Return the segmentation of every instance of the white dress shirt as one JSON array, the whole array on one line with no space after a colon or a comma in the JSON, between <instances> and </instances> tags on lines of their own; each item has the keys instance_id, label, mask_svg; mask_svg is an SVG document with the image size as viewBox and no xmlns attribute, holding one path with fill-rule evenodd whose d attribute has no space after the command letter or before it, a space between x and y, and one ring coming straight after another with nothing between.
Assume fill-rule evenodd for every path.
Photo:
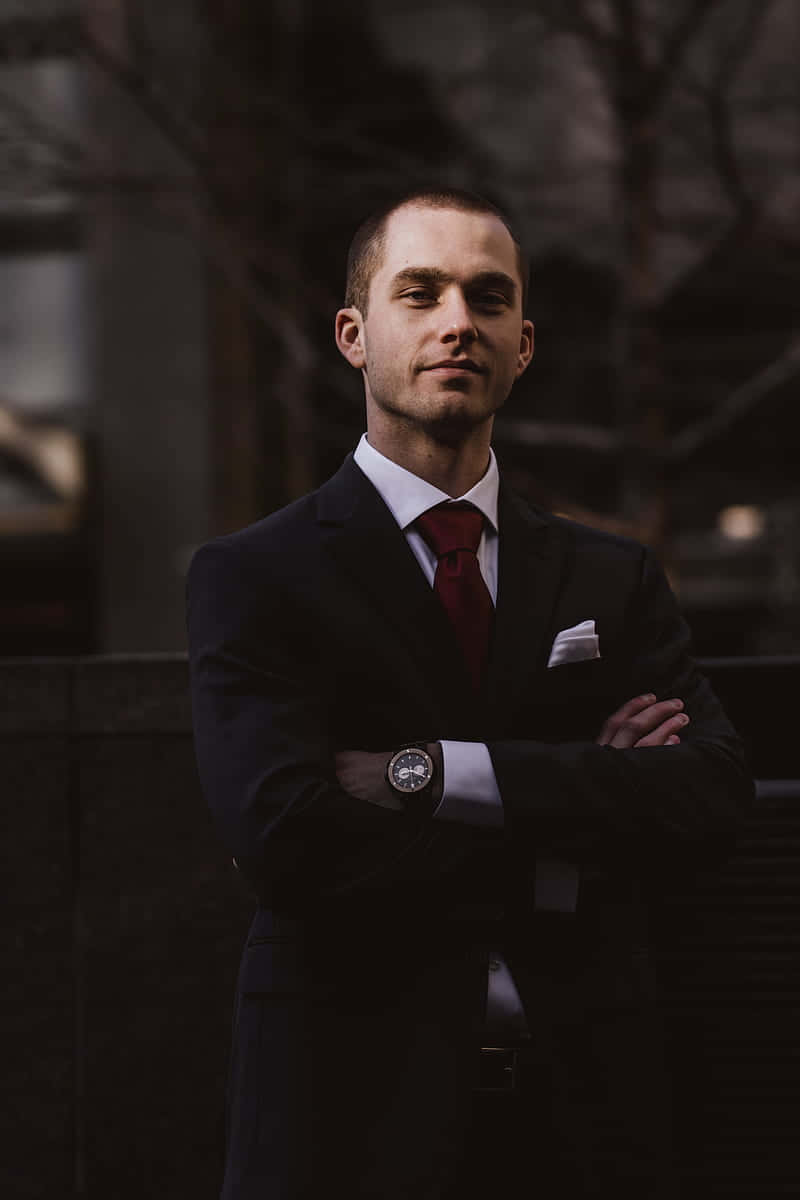
<instances>
[{"instance_id":1,"label":"white dress shirt","mask_svg":"<svg viewBox=\"0 0 800 1200\"><path fill-rule=\"evenodd\" d=\"M504 824L502 802L488 749L483 743L443 741L443 796L433 815L435 819L501 828ZM441 502L456 502L454 498L385 457L372 447L364 433L354 453L355 462L374 486L396 520L429 583L433 587L437 558L420 534L411 527L421 514ZM486 519L476 555L480 570L494 605L497 597L498 533L498 498L499 476L494 452L490 450L490 463L484 476L458 500L469 502L481 511ZM486 1022L486 1033L511 1032L524 1035L527 1031L521 1000L507 964L498 950L490 952Z\"/></svg>"}]
</instances>

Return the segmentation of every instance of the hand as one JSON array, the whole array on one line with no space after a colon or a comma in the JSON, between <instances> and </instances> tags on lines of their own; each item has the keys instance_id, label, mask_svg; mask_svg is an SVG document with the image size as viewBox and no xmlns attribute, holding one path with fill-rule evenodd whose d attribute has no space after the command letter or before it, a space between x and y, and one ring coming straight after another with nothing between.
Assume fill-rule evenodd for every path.
<instances>
[{"instance_id":1,"label":"hand","mask_svg":"<svg viewBox=\"0 0 800 1200\"><path fill-rule=\"evenodd\" d=\"M405 811L403 801L386 780L386 767L394 751L376 753L363 751L340 751L335 754L335 768L338 781L343 790L356 798L396 811Z\"/></svg>"},{"instance_id":2,"label":"hand","mask_svg":"<svg viewBox=\"0 0 800 1200\"><path fill-rule=\"evenodd\" d=\"M678 732L688 724L689 718L683 711L683 701L677 698L660 701L651 693L630 700L608 718L595 741L600 745L607 745L617 748L639 748L657 746L676 745L680 743Z\"/></svg>"}]
</instances>

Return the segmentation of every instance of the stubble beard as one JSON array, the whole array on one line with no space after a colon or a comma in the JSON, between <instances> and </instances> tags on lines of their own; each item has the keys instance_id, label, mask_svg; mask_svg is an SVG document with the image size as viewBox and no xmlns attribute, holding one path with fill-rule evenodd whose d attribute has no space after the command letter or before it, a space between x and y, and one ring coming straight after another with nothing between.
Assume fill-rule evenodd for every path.
<instances>
[{"instance_id":1,"label":"stubble beard","mask_svg":"<svg viewBox=\"0 0 800 1200\"><path fill-rule=\"evenodd\" d=\"M389 380L379 382L379 387L369 389L375 406L410 433L422 434L436 443L454 448L464 443L476 430L490 421L501 404L492 404L488 398L485 404L477 406L461 403L441 403L442 398L457 397L466 393L472 385L470 380L450 380L438 393L427 393L422 389L412 391L406 403L397 398ZM402 389L397 390L402 398Z\"/></svg>"}]
</instances>

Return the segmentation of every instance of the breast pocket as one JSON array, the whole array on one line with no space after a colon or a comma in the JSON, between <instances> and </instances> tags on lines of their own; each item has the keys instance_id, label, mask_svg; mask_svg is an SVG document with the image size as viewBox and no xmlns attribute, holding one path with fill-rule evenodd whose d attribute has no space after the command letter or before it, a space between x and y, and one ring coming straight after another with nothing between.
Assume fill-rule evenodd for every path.
<instances>
[{"instance_id":1,"label":"breast pocket","mask_svg":"<svg viewBox=\"0 0 800 1200\"><path fill-rule=\"evenodd\" d=\"M549 685L557 687L568 686L574 688L581 687L592 688L607 681L609 674L609 665L604 658L592 658L568 662L546 668L542 674Z\"/></svg>"},{"instance_id":2,"label":"breast pocket","mask_svg":"<svg viewBox=\"0 0 800 1200\"><path fill-rule=\"evenodd\" d=\"M604 722L618 706L617 700L619 681L613 666L603 659L591 659L556 666L538 671L531 682L530 703L542 732L531 735L548 741L564 741L592 739L598 734Z\"/></svg>"}]
</instances>

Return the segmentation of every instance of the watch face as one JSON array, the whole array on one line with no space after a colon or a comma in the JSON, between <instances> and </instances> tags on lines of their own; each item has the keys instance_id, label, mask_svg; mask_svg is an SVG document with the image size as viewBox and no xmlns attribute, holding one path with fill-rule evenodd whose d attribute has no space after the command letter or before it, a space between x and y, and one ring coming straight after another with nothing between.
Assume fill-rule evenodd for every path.
<instances>
[{"instance_id":1,"label":"watch face","mask_svg":"<svg viewBox=\"0 0 800 1200\"><path fill-rule=\"evenodd\" d=\"M393 757L389 765L389 773L390 781L397 790L404 792L414 792L426 786L432 777L432 762L427 752L416 749L407 749L400 752Z\"/></svg>"}]
</instances>

